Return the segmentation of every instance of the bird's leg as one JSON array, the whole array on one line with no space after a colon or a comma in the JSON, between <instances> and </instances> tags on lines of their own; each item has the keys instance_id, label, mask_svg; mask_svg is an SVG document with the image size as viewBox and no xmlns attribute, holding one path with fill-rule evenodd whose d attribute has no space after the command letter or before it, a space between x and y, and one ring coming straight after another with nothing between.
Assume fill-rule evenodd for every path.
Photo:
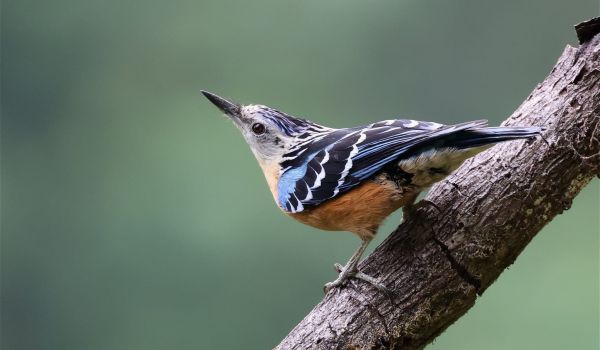
<instances>
[{"instance_id":1,"label":"bird's leg","mask_svg":"<svg viewBox=\"0 0 600 350\"><path fill-rule=\"evenodd\" d=\"M374 278L358 271L357 266L360 260L371 240L371 238L361 238L362 240L361 244L359 247L351 257L345 266L336 263L335 266L336 270L340 273L337 279L326 284L324 287L325 294L335 287L340 286L347 281L351 277L363 280L373 285L380 290L386 291L386 288L382 285Z\"/></svg>"}]
</instances>

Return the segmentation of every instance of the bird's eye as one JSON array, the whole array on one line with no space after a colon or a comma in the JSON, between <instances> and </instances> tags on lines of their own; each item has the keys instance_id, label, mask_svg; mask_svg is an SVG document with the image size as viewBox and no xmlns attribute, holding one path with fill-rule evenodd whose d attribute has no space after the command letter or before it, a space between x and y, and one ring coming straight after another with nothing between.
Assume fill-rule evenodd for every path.
<instances>
[{"instance_id":1,"label":"bird's eye","mask_svg":"<svg viewBox=\"0 0 600 350\"><path fill-rule=\"evenodd\" d=\"M260 135L265 133L266 129L264 125L260 123L254 123L252 126L252 132L257 135Z\"/></svg>"}]
</instances>

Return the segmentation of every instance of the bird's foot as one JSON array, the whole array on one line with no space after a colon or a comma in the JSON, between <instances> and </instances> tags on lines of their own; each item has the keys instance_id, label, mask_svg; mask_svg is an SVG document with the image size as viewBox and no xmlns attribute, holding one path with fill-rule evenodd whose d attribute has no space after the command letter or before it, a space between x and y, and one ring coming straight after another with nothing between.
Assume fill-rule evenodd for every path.
<instances>
[{"instance_id":1,"label":"bird's foot","mask_svg":"<svg viewBox=\"0 0 600 350\"><path fill-rule=\"evenodd\" d=\"M385 293L389 293L389 290L384 286L376 279L370 276L359 271L355 266L352 268L336 263L334 266L339 275L337 279L331 282L325 284L324 288L324 292L327 294L330 290L336 287L342 286L348 279L353 278L357 279L362 280L372 285L379 290Z\"/></svg>"}]
</instances>

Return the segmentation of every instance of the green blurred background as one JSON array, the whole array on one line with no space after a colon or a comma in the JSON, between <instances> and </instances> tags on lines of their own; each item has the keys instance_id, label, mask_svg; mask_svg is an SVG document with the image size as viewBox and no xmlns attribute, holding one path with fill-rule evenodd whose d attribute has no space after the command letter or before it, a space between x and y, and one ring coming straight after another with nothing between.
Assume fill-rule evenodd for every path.
<instances>
[{"instance_id":1,"label":"green blurred background","mask_svg":"<svg viewBox=\"0 0 600 350\"><path fill-rule=\"evenodd\" d=\"M198 91L204 88L241 102L265 104L339 128L399 116L453 123L483 117L496 124L509 115L547 74L567 43L576 44L573 24L598 14L598 0L422 1L309 0L199 1L153 1L11 0L2 3L2 348L8 350L49 349L264 349L272 347L322 298L322 284L335 278L331 263L346 261L358 242L351 234L321 232L284 217L275 206L257 164L238 132ZM598 245L599 184L596 179L579 196L570 210L553 221L464 317L441 336L431 349L598 349L599 250ZM382 230L377 244L400 222L396 213Z\"/></svg>"}]
</instances>

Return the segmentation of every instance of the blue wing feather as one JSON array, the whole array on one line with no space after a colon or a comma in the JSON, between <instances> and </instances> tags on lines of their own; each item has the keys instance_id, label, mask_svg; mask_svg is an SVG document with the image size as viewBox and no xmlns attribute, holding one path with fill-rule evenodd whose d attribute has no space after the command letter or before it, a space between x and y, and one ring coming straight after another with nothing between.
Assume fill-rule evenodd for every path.
<instances>
[{"instance_id":1,"label":"blue wing feather","mask_svg":"<svg viewBox=\"0 0 600 350\"><path fill-rule=\"evenodd\" d=\"M415 150L420 150L443 145L439 141L460 131L484 126L485 121L477 121L448 126L435 123L421 122L409 120L390 120L355 128L334 130L302 144L285 155L281 167L286 170L282 173L278 185L278 197L279 205L288 212L302 212L305 208L317 205L351 189L370 178L389 164L413 155Z\"/></svg>"}]
</instances>

